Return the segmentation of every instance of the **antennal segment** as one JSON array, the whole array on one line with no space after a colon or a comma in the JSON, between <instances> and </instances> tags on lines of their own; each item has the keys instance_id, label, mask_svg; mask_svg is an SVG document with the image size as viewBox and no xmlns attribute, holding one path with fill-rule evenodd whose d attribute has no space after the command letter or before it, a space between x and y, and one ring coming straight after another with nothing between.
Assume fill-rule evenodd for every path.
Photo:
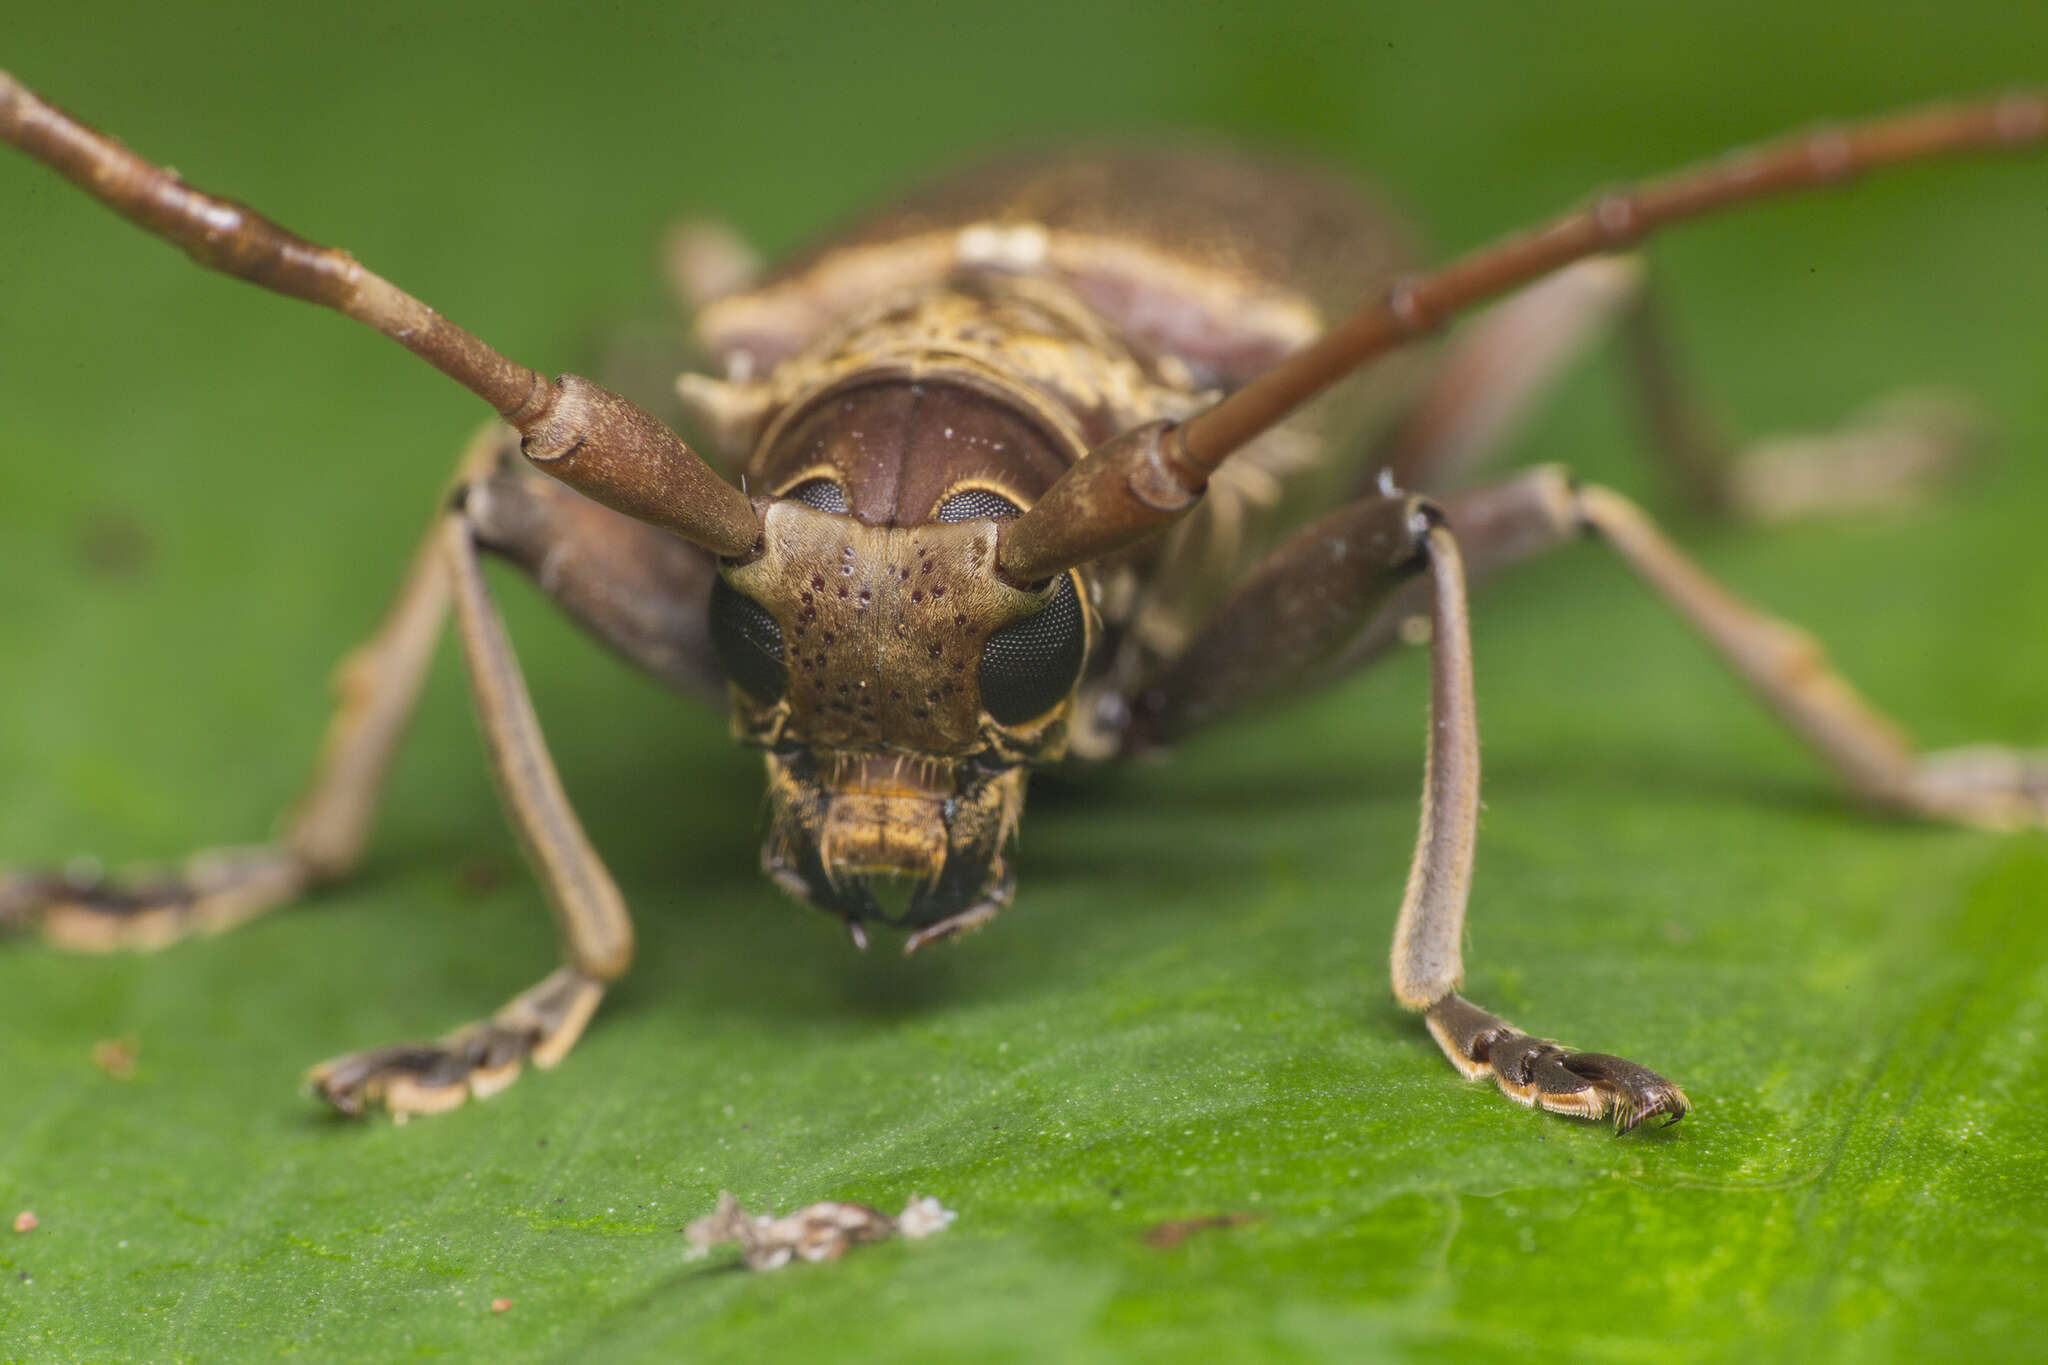
<instances>
[{"instance_id":1,"label":"antennal segment","mask_svg":"<svg viewBox=\"0 0 2048 1365\"><path fill-rule=\"evenodd\" d=\"M2048 140L2048 91L2034 90L1967 104L1942 106L1844 127L1823 129L1678 171L1640 186L1604 193L1585 206L1536 229L1477 250L1438 271L1405 282L1180 428L1179 441L1190 464L1212 472L1226 457L1353 368L1439 325L1457 313L1584 257L1628 247L1664 225L1779 194L1823 187L1869 170L1945 155L2025 148Z\"/></svg>"},{"instance_id":2,"label":"antennal segment","mask_svg":"<svg viewBox=\"0 0 2048 1365\"><path fill-rule=\"evenodd\" d=\"M664 425L629 400L573 375L554 382L515 362L337 249L305 240L237 202L202 192L40 99L5 71L0 71L0 139L47 165L131 222L180 247L199 264L285 295L335 310L395 341L482 399L522 433L523 447L535 465L601 502L682 536L726 557L745 556L760 538L760 524L747 497L721 478Z\"/></svg>"},{"instance_id":3,"label":"antennal segment","mask_svg":"<svg viewBox=\"0 0 2048 1365\"><path fill-rule=\"evenodd\" d=\"M1230 455L1351 370L1445 322L1455 314L1582 258L1632 245L1659 227L1777 194L1825 186L1864 171L1943 155L2026 148L2048 141L2048 91L2032 90L1967 104L1940 107L1807 134L1670 174L1632 189L1612 191L1546 225L1472 252L1442 269L1401 283L1281 363L1179 426L1145 426L1112 439L1073 466L1024 515L1004 525L997 564L1014 583L1030 583L1143 539L1194 507L1209 477Z\"/></svg>"}]
</instances>

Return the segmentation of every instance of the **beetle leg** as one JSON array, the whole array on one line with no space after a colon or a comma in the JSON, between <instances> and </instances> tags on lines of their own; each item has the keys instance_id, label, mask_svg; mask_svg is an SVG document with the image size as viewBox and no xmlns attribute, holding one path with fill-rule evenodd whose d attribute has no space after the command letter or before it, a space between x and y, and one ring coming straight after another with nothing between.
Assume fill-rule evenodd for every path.
<instances>
[{"instance_id":1,"label":"beetle leg","mask_svg":"<svg viewBox=\"0 0 2048 1365\"><path fill-rule=\"evenodd\" d=\"M1888 394L1828 432L1770 435L1737 447L1716 424L1695 386L1685 381L1653 291L1644 279L1621 312L1619 341L1646 434L1680 492L1699 510L1747 521L1784 521L1808 515L1879 510L1914 502L1964 462L1982 442L1981 420L1964 398L1937 389L1910 389Z\"/></svg>"},{"instance_id":2,"label":"beetle leg","mask_svg":"<svg viewBox=\"0 0 2048 1365\"><path fill-rule=\"evenodd\" d=\"M685 317L692 317L719 300L752 288L763 274L763 263L758 252L734 229L723 223L701 219L686 219L675 224L669 231L662 248L662 273L677 307Z\"/></svg>"},{"instance_id":3,"label":"beetle leg","mask_svg":"<svg viewBox=\"0 0 2048 1365\"><path fill-rule=\"evenodd\" d=\"M556 481L534 474L516 454L516 442L507 441L507 457L489 475L470 482L461 494L477 548L513 562L588 632L636 665L665 682L709 702L725 703L725 683L710 641L706 612L716 559L693 544L606 507Z\"/></svg>"},{"instance_id":4,"label":"beetle leg","mask_svg":"<svg viewBox=\"0 0 2048 1365\"><path fill-rule=\"evenodd\" d=\"M0 930L38 928L49 942L74 950L156 949L191 934L220 932L296 899L313 886L341 878L359 862L389 765L414 706L445 617L449 596L442 556L430 539L416 557L399 594L372 638L346 656L334 675L338 704L327 728L314 776L279 839L265 845L200 852L175 870L111 875L88 871L0 873ZM458 466L458 479L476 475L494 463L504 430L494 423L471 443Z\"/></svg>"},{"instance_id":5,"label":"beetle leg","mask_svg":"<svg viewBox=\"0 0 2048 1365\"><path fill-rule=\"evenodd\" d=\"M1510 447L1514 436L1576 358L1630 310L1644 288L1644 261L1638 255L1611 255L1575 263L1512 294L1459 330L1428 376L1428 380L1367 465L1355 493L1369 492L1385 469L1399 486L1433 494L1460 487Z\"/></svg>"},{"instance_id":6,"label":"beetle leg","mask_svg":"<svg viewBox=\"0 0 2048 1365\"><path fill-rule=\"evenodd\" d=\"M1768 708L1837 774L1854 798L1883 811L1992 829L2048 826L2048 755L1988 744L1923 754L1894 722L1871 706L1830 665L1810 635L1736 599L1681 553L1638 506L1605 487L1575 484L1562 469L1541 466L1512 479L1445 500L1447 516L1463 544L1472 545L1477 577L1586 535L1604 542L1702 637ZM1403 592L1346 653L1342 665L1357 666L1397 637L1397 620L1423 609L1420 600Z\"/></svg>"},{"instance_id":7,"label":"beetle leg","mask_svg":"<svg viewBox=\"0 0 2048 1365\"><path fill-rule=\"evenodd\" d=\"M1550 1041L1534 1038L1454 993L1446 993L1424 1010L1426 1027L1455 1067L1468 1079L1492 1079L1504 1094L1522 1104L1589 1120L1611 1118L1617 1132L1627 1132L1648 1119L1663 1114L1667 1126L1688 1114L1691 1104L1682 1090L1656 1073L1619 1057L1603 1054L1573 1052Z\"/></svg>"},{"instance_id":8,"label":"beetle leg","mask_svg":"<svg viewBox=\"0 0 2048 1365\"><path fill-rule=\"evenodd\" d=\"M33 869L0 872L0 933L39 931L51 945L73 951L153 950L191 935L224 931L298 898L310 883L308 871L284 846L258 845L244 848L212 849L191 856L176 868L108 875L89 865L56 871Z\"/></svg>"},{"instance_id":9,"label":"beetle leg","mask_svg":"<svg viewBox=\"0 0 2048 1365\"><path fill-rule=\"evenodd\" d=\"M1298 688L1361 631L1396 587L1411 579L1426 561L1421 536L1439 518L1434 506L1415 496L1367 496L1296 531L1250 571L1208 617L1185 649L1136 692L1131 702L1125 744L1134 750L1170 743L1249 704Z\"/></svg>"},{"instance_id":10,"label":"beetle leg","mask_svg":"<svg viewBox=\"0 0 2048 1365\"><path fill-rule=\"evenodd\" d=\"M1462 946L1464 915L1473 861L1479 800L1479 767L1464 575L1456 541L1443 525L1431 525L1425 535L1431 593L1430 715L1420 832L1394 939L1391 968L1393 992L1401 1004L1424 1013L1430 1032L1456 1067L1470 1079L1491 1077L1510 1099L1588 1120L1611 1116L1620 1132L1658 1114L1681 1119L1691 1106L1681 1089L1650 1070L1607 1054L1579 1053L1528 1036L1454 994L1463 977Z\"/></svg>"},{"instance_id":11,"label":"beetle leg","mask_svg":"<svg viewBox=\"0 0 2048 1365\"><path fill-rule=\"evenodd\" d=\"M526 1062L551 1067L572 1047L601 999L605 985L623 972L633 956L633 933L622 896L580 825L556 774L521 674L479 566L467 498L460 498L440 528L439 545L452 590L463 654L487 749L510 816L547 891L564 940L565 965L482 1022L466 1026L433 1043L379 1048L338 1057L312 1068L307 1080L336 1108L353 1115L378 1104L397 1115L438 1112L493 1093L513 1080Z\"/></svg>"},{"instance_id":12,"label":"beetle leg","mask_svg":"<svg viewBox=\"0 0 2048 1365\"><path fill-rule=\"evenodd\" d=\"M1170 741L1241 706L1312 678L1367 623L1388 618L1390 593L1402 612L1426 610L1431 624L1431 701L1421 826L1391 956L1394 992L1401 1004L1424 1013L1431 1031L1456 1066L1468 1077L1493 1077L1505 1093L1524 1103L1586 1118L1612 1117L1625 1130L1656 1114L1681 1117L1688 1106L1682 1091L1648 1069L1602 1054L1581 1054L1532 1039L1453 994L1462 980L1462 933L1475 846L1479 769L1462 555L1440 508L1413 495L1364 498L1297 532L1267 557L1219 607L1190 644L1133 702L1130 738L1135 747Z\"/></svg>"},{"instance_id":13,"label":"beetle leg","mask_svg":"<svg viewBox=\"0 0 2048 1365\"><path fill-rule=\"evenodd\" d=\"M337 709L329 723L314 776L279 838L269 844L201 851L173 869L109 874L88 868L0 870L0 932L38 930L53 945L79 951L155 949L192 935L225 931L348 875L360 861L388 769L416 700L450 601L438 529L422 548L377 633L346 657L336 672ZM590 633L665 682L711 701L723 700L723 679L710 645L704 614L715 560L696 546L618 513L530 470L518 456L516 434L491 422L464 453L456 478L479 548L515 563Z\"/></svg>"},{"instance_id":14,"label":"beetle leg","mask_svg":"<svg viewBox=\"0 0 2048 1365\"><path fill-rule=\"evenodd\" d=\"M1730 441L1680 367L1642 256L1599 256L1566 268L1510 296L1461 332L1373 461L1358 491L1366 491L1382 467L1402 486L1433 494L1458 488L1510 446L1515 432L1575 358L1600 335L1614 332L1649 445L1680 492L1699 510L1747 521L1779 521L1817 513L1875 510L1911 501L1960 464L1981 441L1980 425L1966 401L1935 389L1894 392L1826 433L1772 435L1740 447Z\"/></svg>"},{"instance_id":15,"label":"beetle leg","mask_svg":"<svg viewBox=\"0 0 2048 1365\"><path fill-rule=\"evenodd\" d=\"M1578 529L1608 543L1640 578L1705 639L1766 706L1835 771L1856 798L1884 810L1993 829L2048 825L2048 757L1988 745L1923 755L1890 719L1873 708L1830 665L1813 637L1736 599L1682 554L1638 507L1610 489L1589 485L1571 490Z\"/></svg>"},{"instance_id":16,"label":"beetle leg","mask_svg":"<svg viewBox=\"0 0 2048 1365\"><path fill-rule=\"evenodd\" d=\"M1810 636L1740 603L1683 556L1636 506L1604 487L1576 485L1556 467L1545 467L1445 500L1445 525L1429 524L1415 533L1431 570L1428 580L1401 586L1322 675L1359 666L1401 637L1404 622L1426 616L1431 653L1431 713L1421 832L1395 937L1392 976L1399 1002L1423 1013L1432 1035L1463 1075L1492 1080L1519 1102L1590 1119L1610 1116L1623 1131L1660 1114L1674 1121L1690 1109L1683 1091L1652 1071L1607 1054L1577 1053L1532 1037L1456 995L1462 976L1462 934L1477 811L1478 763L1460 543L1470 544L1476 576L1491 573L1585 535L1601 538L1703 637L1785 723L1839 773L1854 795L1881 809L1993 828L2048 824L2048 757L1988 746L1923 755L1831 669ZM1318 589L1307 581L1261 567L1196 639L1224 639L1283 660L1271 674L1255 659L1219 671L1216 684L1184 681L1177 663L1163 681L1187 692L1141 694L1134 712L1136 737L1169 738L1228 709L1234 698L1204 694L1204 686L1236 687L1280 680L1311 657L1289 647L1288 594L1312 606ZM1334 524L1329 517L1282 546L1269 563L1277 567ZM1329 633L1357 622L1327 617ZM1303 559L1304 573L1326 571Z\"/></svg>"}]
</instances>

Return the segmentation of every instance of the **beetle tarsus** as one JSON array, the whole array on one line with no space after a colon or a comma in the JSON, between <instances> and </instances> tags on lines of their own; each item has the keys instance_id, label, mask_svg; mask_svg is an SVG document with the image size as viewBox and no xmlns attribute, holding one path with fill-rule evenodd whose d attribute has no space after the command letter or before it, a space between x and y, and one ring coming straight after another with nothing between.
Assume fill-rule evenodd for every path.
<instances>
[{"instance_id":1,"label":"beetle tarsus","mask_svg":"<svg viewBox=\"0 0 2048 1365\"><path fill-rule=\"evenodd\" d=\"M1993 830L2048 828L2048 751L2027 752L1996 745L1973 745L1921 755L1911 773L1910 790L1900 804L1925 817Z\"/></svg>"},{"instance_id":2,"label":"beetle tarsus","mask_svg":"<svg viewBox=\"0 0 2048 1365\"><path fill-rule=\"evenodd\" d=\"M931 943L963 935L975 931L990 922L1003 908L1003 901L991 899L978 902L967 910L919 930L906 938L903 951L907 957Z\"/></svg>"},{"instance_id":3,"label":"beetle tarsus","mask_svg":"<svg viewBox=\"0 0 2048 1365\"><path fill-rule=\"evenodd\" d=\"M1985 423L1966 400L1934 389L1892 393L1837 429L1819 434L1782 436L1754 443L1726 468L1723 509L1751 522L1782 522L1810 516L1900 510L1922 502L1984 446Z\"/></svg>"},{"instance_id":4,"label":"beetle tarsus","mask_svg":"<svg viewBox=\"0 0 2048 1365\"><path fill-rule=\"evenodd\" d=\"M341 1113L356 1118L381 1107L401 1122L412 1115L443 1113L471 1099L486 1099L514 1081L528 1062L543 1069L551 1067L574 1045L602 997L603 984L566 966L514 999L489 1020L463 1027L433 1043L411 1043L364 1050L322 1062L306 1073L307 1088Z\"/></svg>"},{"instance_id":5,"label":"beetle tarsus","mask_svg":"<svg viewBox=\"0 0 2048 1365\"><path fill-rule=\"evenodd\" d=\"M1617 1134L1626 1133L1653 1117L1665 1116L1665 1127L1686 1116L1692 1105L1682 1090L1659 1074L1623 1058L1606 1054L1573 1052L1553 1042L1532 1037L1454 994L1445 995L1425 1012L1428 1028L1454 1066L1469 1079L1492 1079L1505 1096L1525 1105L1588 1120L1612 1119Z\"/></svg>"},{"instance_id":6,"label":"beetle tarsus","mask_svg":"<svg viewBox=\"0 0 2048 1365\"><path fill-rule=\"evenodd\" d=\"M223 932L296 898L311 880L304 863L282 848L266 845L206 851L192 856L176 869L152 869L112 877L93 868L0 872L0 935L36 931L56 947L82 952L153 950L190 936Z\"/></svg>"}]
</instances>

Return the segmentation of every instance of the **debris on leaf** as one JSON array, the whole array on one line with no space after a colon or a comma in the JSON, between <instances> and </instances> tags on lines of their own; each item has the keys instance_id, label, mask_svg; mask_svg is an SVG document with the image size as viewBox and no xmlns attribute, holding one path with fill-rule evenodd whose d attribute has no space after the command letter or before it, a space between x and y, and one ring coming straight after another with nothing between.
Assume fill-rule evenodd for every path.
<instances>
[{"instance_id":1,"label":"debris on leaf","mask_svg":"<svg viewBox=\"0 0 2048 1365\"><path fill-rule=\"evenodd\" d=\"M93 1064L104 1073L117 1080L127 1081L134 1076L139 1050L139 1040L132 1038L103 1039L92 1045L90 1056Z\"/></svg>"},{"instance_id":2,"label":"debris on leaf","mask_svg":"<svg viewBox=\"0 0 2048 1365\"><path fill-rule=\"evenodd\" d=\"M12 1224L13 1231L17 1233L27 1233L36 1229L39 1225L39 1219L33 1211L24 1209L15 1215Z\"/></svg>"},{"instance_id":3,"label":"debris on leaf","mask_svg":"<svg viewBox=\"0 0 2048 1365\"><path fill-rule=\"evenodd\" d=\"M505 1297L499 1297L491 1300L490 1305L490 1311L494 1314L503 1314L513 1306L513 1300Z\"/></svg>"},{"instance_id":4,"label":"debris on leaf","mask_svg":"<svg viewBox=\"0 0 2048 1365\"><path fill-rule=\"evenodd\" d=\"M1262 1215L1253 1212L1238 1211L1187 1219L1162 1222L1146 1230L1143 1239L1147 1246L1166 1251L1176 1247L1193 1233L1210 1230L1226 1230L1259 1221Z\"/></svg>"},{"instance_id":5,"label":"debris on leaf","mask_svg":"<svg viewBox=\"0 0 2048 1365\"><path fill-rule=\"evenodd\" d=\"M715 1211L685 1227L691 1260L705 1256L713 1246L737 1242L745 1265L754 1271L777 1270L795 1258L813 1262L836 1260L853 1246L881 1241L895 1235L917 1239L941 1231L958 1216L931 1197L912 1197L900 1216L893 1218L869 1206L836 1200L813 1203L781 1217L747 1214L730 1192L721 1191Z\"/></svg>"},{"instance_id":6,"label":"debris on leaf","mask_svg":"<svg viewBox=\"0 0 2048 1365\"><path fill-rule=\"evenodd\" d=\"M897 1230L903 1236L910 1239L922 1238L943 1230L957 1218L957 1213L943 1207L936 1198L913 1196L897 1219Z\"/></svg>"}]
</instances>

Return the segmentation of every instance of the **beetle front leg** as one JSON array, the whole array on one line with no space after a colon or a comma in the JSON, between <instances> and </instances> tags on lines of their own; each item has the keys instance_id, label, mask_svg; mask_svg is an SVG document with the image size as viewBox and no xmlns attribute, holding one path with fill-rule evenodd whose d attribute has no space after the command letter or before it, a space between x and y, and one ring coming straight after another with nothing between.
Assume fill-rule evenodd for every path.
<instances>
[{"instance_id":1,"label":"beetle front leg","mask_svg":"<svg viewBox=\"0 0 2048 1365\"><path fill-rule=\"evenodd\" d=\"M478 549L516 565L584 629L627 660L667 684L722 708L727 700L725 682L710 639L705 607L717 572L715 557L683 539L613 510L560 483L532 471L518 455L516 441L508 440L496 468L464 486L463 507Z\"/></svg>"},{"instance_id":2,"label":"beetle front leg","mask_svg":"<svg viewBox=\"0 0 2048 1365\"><path fill-rule=\"evenodd\" d=\"M1456 542L1447 528L1433 525L1425 540L1432 589L1430 658L1431 698L1421 828L1393 943L1392 982L1395 996L1405 1007L1423 1012L1430 1032L1452 1063L1469 1079L1491 1078L1509 1098L1562 1114L1595 1120L1611 1116L1619 1133L1661 1114L1674 1123L1691 1108L1684 1091L1651 1070L1607 1054L1580 1053L1531 1037L1455 994L1463 977L1462 942L1479 807L1479 765L1464 573Z\"/></svg>"},{"instance_id":3,"label":"beetle front leg","mask_svg":"<svg viewBox=\"0 0 2048 1365\"><path fill-rule=\"evenodd\" d=\"M1429 1030L1457 1068L1469 1078L1492 1078L1510 1098L1564 1114L1595 1119L1610 1116L1624 1132L1656 1114L1680 1118L1690 1106L1682 1090L1652 1071L1606 1054L1576 1053L1523 1033L1454 994L1462 980L1462 935L1474 855L1479 799L1479 766L1463 559L1442 511L1422 498L1401 495L1363 498L1300 530L1275 550L1222 602L1191 643L1133 702L1130 741L1135 748L1171 741L1244 705L1295 688L1343 658L1346 644L1388 618L1424 608L1431 616L1430 715L1420 831L1392 948L1392 985L1399 1003L1424 1014ZM1486 524L1492 554L1512 553L1512 519Z\"/></svg>"},{"instance_id":4,"label":"beetle front leg","mask_svg":"<svg viewBox=\"0 0 2048 1365\"><path fill-rule=\"evenodd\" d=\"M432 1043L377 1048L333 1059L311 1069L308 1082L335 1107L351 1115L379 1105L398 1115L439 1112L502 1089L528 1062L550 1068L574 1045L602 997L606 984L623 973L633 954L633 933L622 896L576 819L547 750L531 700L480 568L469 514L460 504L443 522L438 543L453 595L463 654L487 749L509 814L548 893L563 937L565 964L486 1020L468 1025Z\"/></svg>"}]
</instances>

